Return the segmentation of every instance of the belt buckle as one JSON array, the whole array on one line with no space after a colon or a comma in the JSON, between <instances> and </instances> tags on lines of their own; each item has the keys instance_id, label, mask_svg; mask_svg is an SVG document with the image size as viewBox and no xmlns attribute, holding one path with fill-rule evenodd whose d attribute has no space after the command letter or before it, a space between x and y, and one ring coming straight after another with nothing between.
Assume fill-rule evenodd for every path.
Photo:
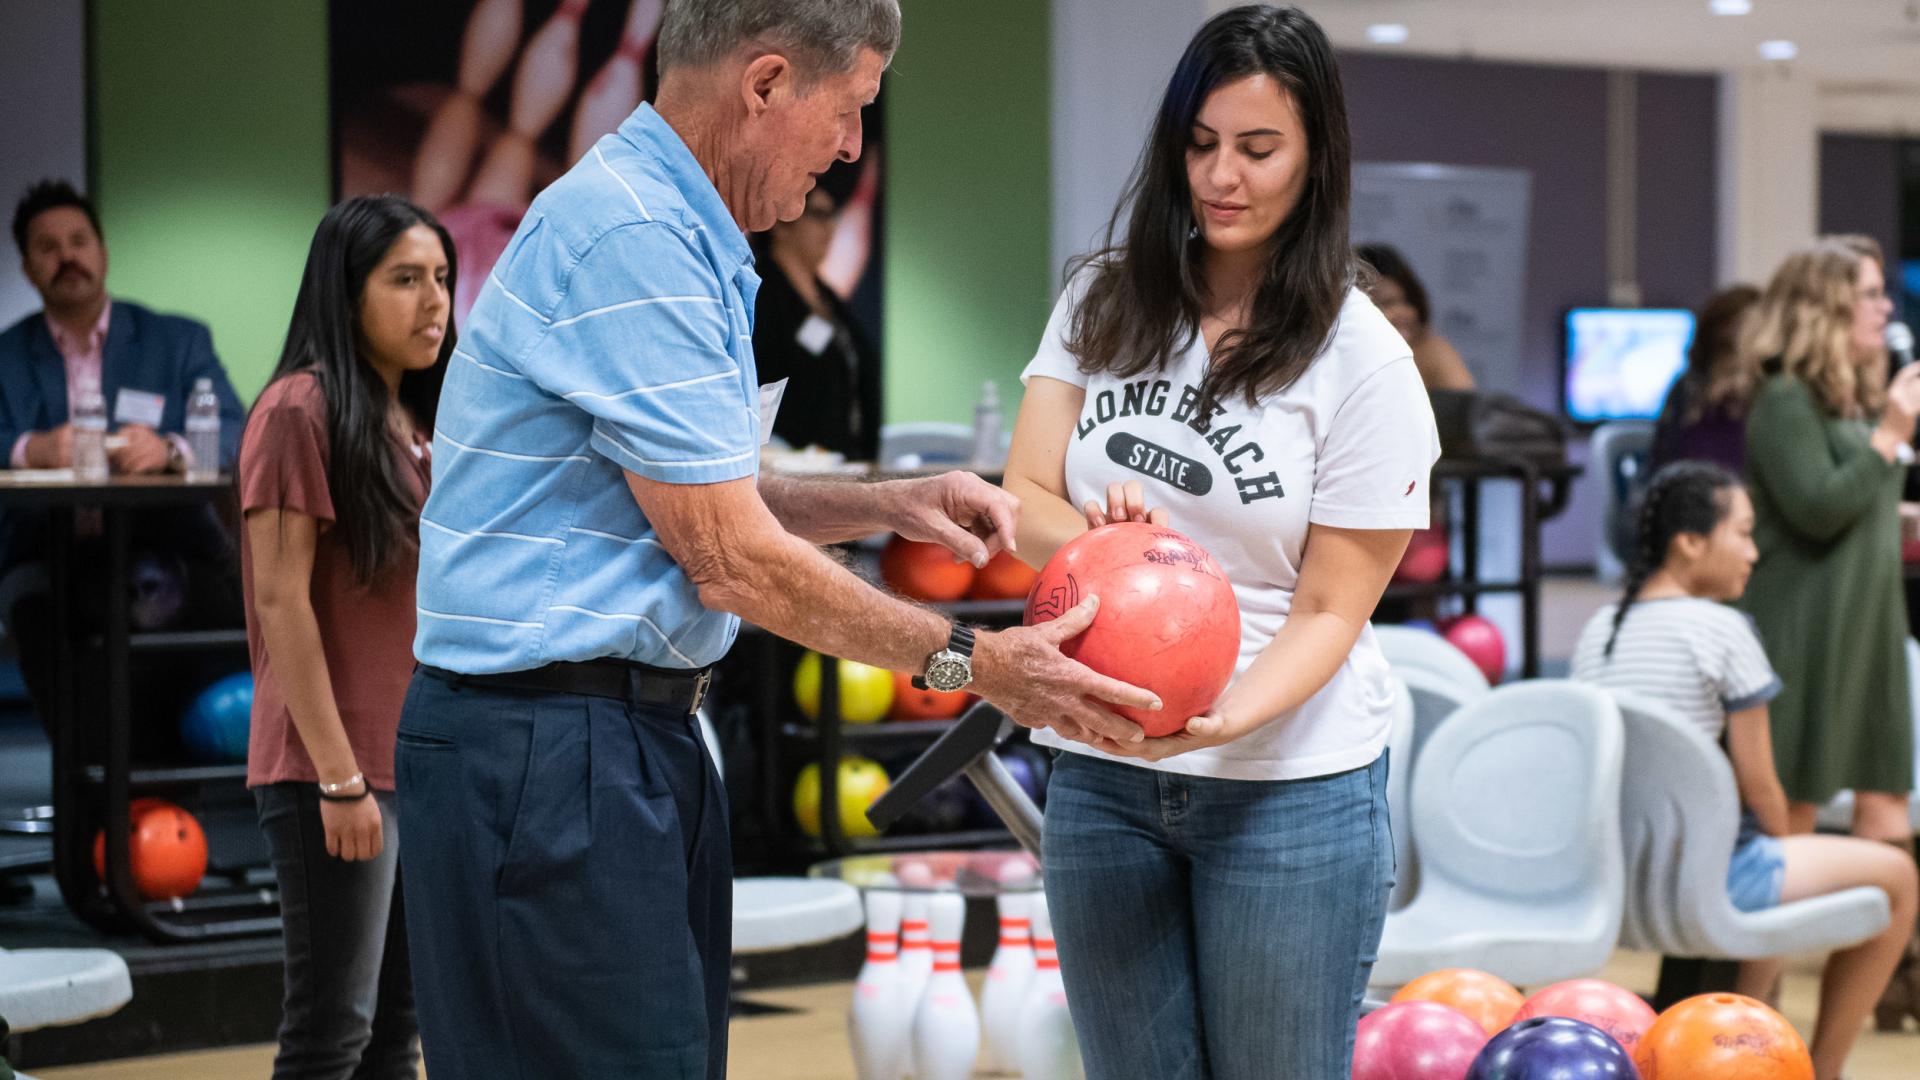
<instances>
[{"instance_id":1,"label":"belt buckle","mask_svg":"<svg viewBox=\"0 0 1920 1080\"><path fill-rule=\"evenodd\" d=\"M696 678L692 702L688 711L690 715L697 713L704 701L710 687L712 672L710 668L701 672Z\"/></svg>"}]
</instances>

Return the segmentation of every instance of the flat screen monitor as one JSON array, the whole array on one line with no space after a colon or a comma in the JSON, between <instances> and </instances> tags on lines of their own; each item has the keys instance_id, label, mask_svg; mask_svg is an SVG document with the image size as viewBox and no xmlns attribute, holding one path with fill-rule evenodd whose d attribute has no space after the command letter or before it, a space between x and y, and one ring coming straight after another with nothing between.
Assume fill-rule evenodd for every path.
<instances>
[{"instance_id":1,"label":"flat screen monitor","mask_svg":"<svg viewBox=\"0 0 1920 1080\"><path fill-rule=\"evenodd\" d=\"M1567 314L1563 396L1565 412L1575 422L1596 423L1613 420L1657 418L1671 384L1684 369L1694 329L1694 314L1683 309L1576 308Z\"/></svg>"}]
</instances>

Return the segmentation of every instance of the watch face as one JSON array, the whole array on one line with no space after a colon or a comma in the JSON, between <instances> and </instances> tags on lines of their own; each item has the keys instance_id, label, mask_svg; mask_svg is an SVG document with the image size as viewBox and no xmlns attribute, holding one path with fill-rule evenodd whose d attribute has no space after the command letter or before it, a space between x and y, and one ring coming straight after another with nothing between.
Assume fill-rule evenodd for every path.
<instances>
[{"instance_id":1,"label":"watch face","mask_svg":"<svg viewBox=\"0 0 1920 1080\"><path fill-rule=\"evenodd\" d=\"M956 657L942 656L931 660L924 677L929 687L944 692L957 690L965 686L971 679L970 665L966 660Z\"/></svg>"}]
</instances>

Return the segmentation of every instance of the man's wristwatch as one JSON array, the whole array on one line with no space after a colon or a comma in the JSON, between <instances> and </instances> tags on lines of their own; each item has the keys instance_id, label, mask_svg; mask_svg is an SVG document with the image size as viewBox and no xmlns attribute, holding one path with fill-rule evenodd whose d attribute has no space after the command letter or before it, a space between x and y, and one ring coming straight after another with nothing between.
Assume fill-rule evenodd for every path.
<instances>
[{"instance_id":1,"label":"man's wristwatch","mask_svg":"<svg viewBox=\"0 0 1920 1080\"><path fill-rule=\"evenodd\" d=\"M943 692L959 691L972 682L971 656L975 641L974 630L956 622L952 627L946 648L929 655L923 674L912 678L912 685L917 689L930 689Z\"/></svg>"}]
</instances>

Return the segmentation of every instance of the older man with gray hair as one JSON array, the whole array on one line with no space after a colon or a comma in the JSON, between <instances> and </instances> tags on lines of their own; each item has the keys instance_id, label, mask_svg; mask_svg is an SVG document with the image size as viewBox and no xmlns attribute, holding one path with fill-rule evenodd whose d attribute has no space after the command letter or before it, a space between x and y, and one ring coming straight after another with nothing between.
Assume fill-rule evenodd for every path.
<instances>
[{"instance_id":1,"label":"older man with gray hair","mask_svg":"<svg viewBox=\"0 0 1920 1080\"><path fill-rule=\"evenodd\" d=\"M693 716L743 617L812 649L922 676L939 689L971 688L1023 722L1084 738L1139 739L1139 729L1088 699L1156 708L1152 694L1096 674L1063 656L1057 646L1092 620L1093 600L1047 626L978 634L868 587L814 546L887 530L941 544L977 565L1013 542L1015 500L968 474L860 485L757 475L774 404L758 387L750 339L757 278L743 233L799 217L817 175L861 151L861 107L872 101L901 32L897 0L674 0L660 32L660 91L535 200L474 305L445 383L435 434L433 490L421 516L416 675L406 699L396 760L408 931L425 1055L433 1080L491 1077L724 1077L732 879L725 797Z\"/></svg>"}]
</instances>

